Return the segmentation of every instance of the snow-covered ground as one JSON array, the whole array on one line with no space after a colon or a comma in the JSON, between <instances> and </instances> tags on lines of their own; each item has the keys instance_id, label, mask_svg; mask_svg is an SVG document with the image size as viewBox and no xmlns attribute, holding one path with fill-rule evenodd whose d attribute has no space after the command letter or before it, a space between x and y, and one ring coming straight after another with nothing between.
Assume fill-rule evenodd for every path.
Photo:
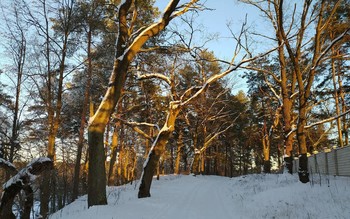
<instances>
[{"instance_id":1,"label":"snow-covered ground","mask_svg":"<svg viewBox=\"0 0 350 219\"><path fill-rule=\"evenodd\" d=\"M311 177L311 183L303 184L298 181L297 175L282 174L250 175L234 178L228 178L216 176L207 176L177 175L163 176L159 181L153 180L151 191L152 198L137 199L138 184L107 188L108 206L94 206L87 209L87 196L83 196L60 211L50 216L50 219L209 219L260 218L289 218L298 219L307 218L328 219L350 218L350 177L339 177L315 175Z\"/></svg>"}]
</instances>

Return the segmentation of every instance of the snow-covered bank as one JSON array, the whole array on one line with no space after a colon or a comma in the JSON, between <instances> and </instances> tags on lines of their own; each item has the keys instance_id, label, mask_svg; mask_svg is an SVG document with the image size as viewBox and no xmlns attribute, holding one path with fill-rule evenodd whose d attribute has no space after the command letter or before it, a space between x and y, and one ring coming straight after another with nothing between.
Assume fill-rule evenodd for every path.
<instances>
[{"instance_id":1,"label":"snow-covered bank","mask_svg":"<svg viewBox=\"0 0 350 219\"><path fill-rule=\"evenodd\" d=\"M251 175L234 178L229 178L214 176L163 176L159 182L154 179L151 190L152 198L137 199L137 186L129 185L108 188L108 206L95 206L88 209L85 195L60 211L50 216L50 219L198 219L267 218L350 218L350 178L344 177L315 176L311 177L312 183L304 184L299 182L296 175L292 176L288 174L270 174L266 175Z\"/></svg>"}]
</instances>

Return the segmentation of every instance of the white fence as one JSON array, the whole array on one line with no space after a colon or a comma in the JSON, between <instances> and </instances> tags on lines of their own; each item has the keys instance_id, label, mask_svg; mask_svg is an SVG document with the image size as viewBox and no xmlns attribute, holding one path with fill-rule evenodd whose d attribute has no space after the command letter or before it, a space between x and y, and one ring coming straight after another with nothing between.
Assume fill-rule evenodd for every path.
<instances>
[{"instance_id":1,"label":"white fence","mask_svg":"<svg viewBox=\"0 0 350 219\"><path fill-rule=\"evenodd\" d=\"M341 176L350 176L350 146L346 147L333 149L329 152L325 152L314 154L308 157L308 165L310 174L317 173L328 175ZM297 173L299 165L299 161L297 158L293 163L293 172Z\"/></svg>"}]
</instances>

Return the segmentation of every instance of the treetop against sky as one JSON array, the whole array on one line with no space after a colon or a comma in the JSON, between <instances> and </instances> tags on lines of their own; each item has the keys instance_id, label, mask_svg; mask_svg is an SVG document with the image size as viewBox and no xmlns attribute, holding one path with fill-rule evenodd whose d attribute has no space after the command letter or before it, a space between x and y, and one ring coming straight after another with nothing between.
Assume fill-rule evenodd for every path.
<instances>
[{"instance_id":1,"label":"treetop against sky","mask_svg":"<svg viewBox=\"0 0 350 219\"><path fill-rule=\"evenodd\" d=\"M247 14L247 22L252 29L252 31L260 31L267 27L258 27L262 19L259 15L259 13L254 7L241 3L236 0L219 0L215 1L203 1L206 7L212 10L206 10L198 12L195 16L195 25L203 31L196 37L195 42L199 45L203 45L203 41L207 41L207 38L215 38L207 42L204 46L215 53L218 58L228 61L232 58L234 52L235 44L231 31L235 34L239 32L242 24L245 20ZM6 55L6 51L0 43L0 69L2 69L11 62L10 57ZM159 9L161 11L165 8L169 1L158 0L154 3ZM178 25L176 26L180 29L182 25L180 19L176 19L170 26ZM5 75L0 74L0 81L6 81ZM6 27L0 25L2 30Z\"/></svg>"}]
</instances>

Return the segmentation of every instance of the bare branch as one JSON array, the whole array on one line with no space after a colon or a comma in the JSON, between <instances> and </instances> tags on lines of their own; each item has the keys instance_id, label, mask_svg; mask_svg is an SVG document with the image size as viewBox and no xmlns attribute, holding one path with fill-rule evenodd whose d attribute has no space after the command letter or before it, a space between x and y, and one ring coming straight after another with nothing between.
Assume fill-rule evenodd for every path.
<instances>
[{"instance_id":1,"label":"bare branch","mask_svg":"<svg viewBox=\"0 0 350 219\"><path fill-rule=\"evenodd\" d=\"M209 85L214 83L225 76L241 67L244 64L250 62L267 55L268 54L276 50L278 48L274 48L266 52L251 58L245 59L244 58L236 65L231 64L227 70L220 73L212 76L207 80L205 84L201 86L201 87L193 96L186 100L181 103L180 105L183 106L187 105L189 102L196 98L209 87Z\"/></svg>"},{"instance_id":2,"label":"bare branch","mask_svg":"<svg viewBox=\"0 0 350 219\"><path fill-rule=\"evenodd\" d=\"M350 30L350 29L348 29L340 35L331 42L323 51L319 56L314 63L311 68L311 70L315 69L317 67L321 60L336 43L343 39L344 36L347 35L347 34Z\"/></svg>"},{"instance_id":3,"label":"bare branch","mask_svg":"<svg viewBox=\"0 0 350 219\"><path fill-rule=\"evenodd\" d=\"M325 119L318 122L313 123L304 127L306 129L319 125L329 122L330 122L339 118L340 117L341 117L349 113L350 113L350 110L347 110L347 111L343 113L336 116ZM294 128L287 134L286 138L287 137L294 132L298 130L295 128Z\"/></svg>"}]
</instances>

